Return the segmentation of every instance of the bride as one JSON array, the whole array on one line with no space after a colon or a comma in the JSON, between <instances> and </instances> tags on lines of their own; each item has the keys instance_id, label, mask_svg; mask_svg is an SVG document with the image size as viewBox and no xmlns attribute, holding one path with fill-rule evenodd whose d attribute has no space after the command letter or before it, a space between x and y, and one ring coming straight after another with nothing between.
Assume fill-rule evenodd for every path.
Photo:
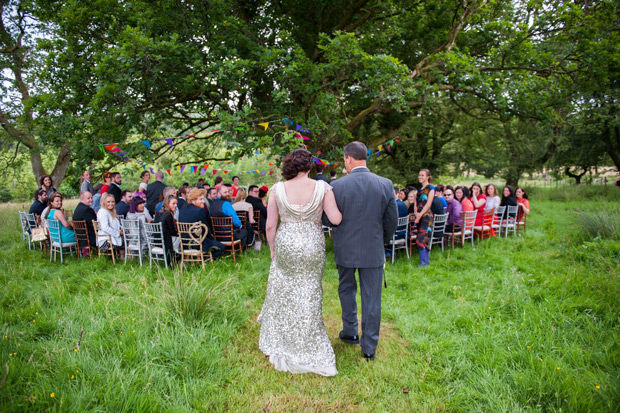
<instances>
[{"instance_id":1,"label":"bride","mask_svg":"<svg viewBox=\"0 0 620 413\"><path fill-rule=\"evenodd\" d=\"M325 240L321 224L322 212L326 213L331 223L337 225L341 222L342 216L336 204L331 186L323 181L309 179L308 175L313 165L311 153L304 149L296 149L284 157L282 171L286 182L280 182L274 185L269 198L266 231L272 258L265 301L257 322L261 324L259 347L277 370L298 373L311 372L326 376L336 375L335 356L322 319L322 279L325 263ZM280 225L276 231L279 217Z\"/></svg>"}]
</instances>

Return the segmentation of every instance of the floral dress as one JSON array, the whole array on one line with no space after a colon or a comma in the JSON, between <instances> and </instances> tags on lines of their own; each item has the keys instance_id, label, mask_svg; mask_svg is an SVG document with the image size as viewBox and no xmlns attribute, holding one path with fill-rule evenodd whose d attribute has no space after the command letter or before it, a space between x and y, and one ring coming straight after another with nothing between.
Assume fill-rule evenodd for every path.
<instances>
[{"instance_id":1,"label":"floral dress","mask_svg":"<svg viewBox=\"0 0 620 413\"><path fill-rule=\"evenodd\" d=\"M433 224L433 216L430 207L425 214L420 219L417 225L417 232L416 245L420 248L430 249L430 244L432 236ZM417 211L421 212L428 201L430 192L435 190L434 186L429 184L417 192Z\"/></svg>"}]
</instances>

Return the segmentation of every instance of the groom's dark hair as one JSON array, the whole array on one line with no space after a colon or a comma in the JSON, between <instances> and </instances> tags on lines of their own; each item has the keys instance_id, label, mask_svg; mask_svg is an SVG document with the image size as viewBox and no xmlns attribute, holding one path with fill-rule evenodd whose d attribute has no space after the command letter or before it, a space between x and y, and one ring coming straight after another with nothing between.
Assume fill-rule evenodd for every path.
<instances>
[{"instance_id":1,"label":"groom's dark hair","mask_svg":"<svg viewBox=\"0 0 620 413\"><path fill-rule=\"evenodd\" d=\"M366 145L359 141L355 141L348 144L344 147L344 155L352 158L356 160L364 160L368 157Z\"/></svg>"}]
</instances>

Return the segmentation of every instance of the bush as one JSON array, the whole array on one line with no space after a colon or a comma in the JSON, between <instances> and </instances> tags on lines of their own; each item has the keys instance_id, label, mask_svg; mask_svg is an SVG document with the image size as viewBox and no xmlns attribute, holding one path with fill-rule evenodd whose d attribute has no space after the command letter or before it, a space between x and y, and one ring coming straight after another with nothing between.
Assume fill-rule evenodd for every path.
<instances>
[{"instance_id":1,"label":"bush","mask_svg":"<svg viewBox=\"0 0 620 413\"><path fill-rule=\"evenodd\" d=\"M0 188L0 202L7 202L12 200L13 198L12 194L11 193L8 189L2 188Z\"/></svg>"},{"instance_id":2,"label":"bush","mask_svg":"<svg viewBox=\"0 0 620 413\"><path fill-rule=\"evenodd\" d=\"M575 218L577 227L581 229L581 233L593 237L598 237L608 239L620 240L620 210L616 207L598 204L591 210L584 210L578 211Z\"/></svg>"}]
</instances>

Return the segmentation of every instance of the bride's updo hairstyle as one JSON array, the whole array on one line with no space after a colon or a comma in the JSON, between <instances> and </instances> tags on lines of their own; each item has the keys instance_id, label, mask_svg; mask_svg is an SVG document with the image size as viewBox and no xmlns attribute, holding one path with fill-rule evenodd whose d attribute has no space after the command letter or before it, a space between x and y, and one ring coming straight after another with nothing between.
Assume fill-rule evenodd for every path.
<instances>
[{"instance_id":1,"label":"bride's updo hairstyle","mask_svg":"<svg viewBox=\"0 0 620 413\"><path fill-rule=\"evenodd\" d=\"M288 180L295 178L301 172L307 172L311 170L313 166L312 154L307 149L296 149L285 156L282 166L282 174L285 179Z\"/></svg>"}]
</instances>

